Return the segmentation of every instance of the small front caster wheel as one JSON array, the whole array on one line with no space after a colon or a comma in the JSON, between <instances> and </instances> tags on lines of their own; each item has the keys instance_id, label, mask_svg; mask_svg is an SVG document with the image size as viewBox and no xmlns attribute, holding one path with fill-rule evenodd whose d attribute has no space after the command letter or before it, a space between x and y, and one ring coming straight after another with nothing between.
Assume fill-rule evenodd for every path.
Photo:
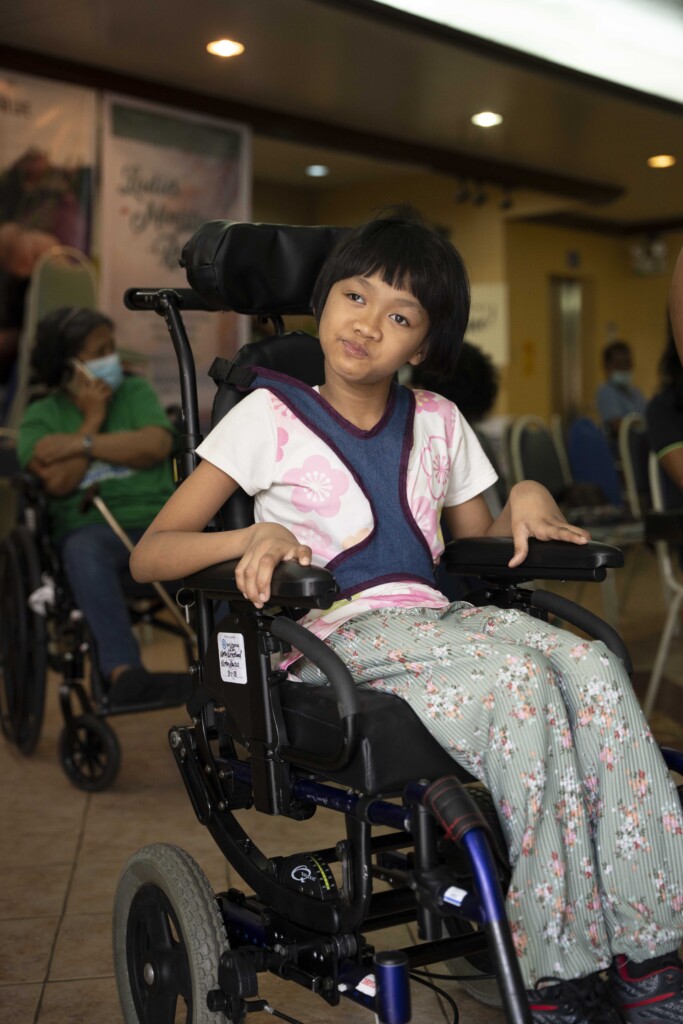
<instances>
[{"instance_id":1,"label":"small front caster wheel","mask_svg":"<svg viewBox=\"0 0 683 1024\"><path fill-rule=\"evenodd\" d=\"M96 792L104 790L112 784L120 769L121 755L119 743L115 733L106 723L92 714L87 713L74 718L70 726L65 726L59 736L59 758L70 781L78 788L88 792Z\"/></svg>"}]
</instances>

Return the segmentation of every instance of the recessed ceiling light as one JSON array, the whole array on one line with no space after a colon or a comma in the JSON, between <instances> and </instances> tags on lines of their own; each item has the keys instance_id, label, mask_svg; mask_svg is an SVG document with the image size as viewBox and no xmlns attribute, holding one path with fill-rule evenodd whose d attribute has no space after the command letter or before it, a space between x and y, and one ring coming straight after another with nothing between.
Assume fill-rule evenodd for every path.
<instances>
[{"instance_id":1,"label":"recessed ceiling light","mask_svg":"<svg viewBox=\"0 0 683 1024\"><path fill-rule=\"evenodd\" d=\"M658 169L667 168L674 166L676 162L676 158L672 155L664 154L658 154L660 155L655 155L648 158L647 163L649 167Z\"/></svg>"},{"instance_id":2,"label":"recessed ceiling light","mask_svg":"<svg viewBox=\"0 0 683 1024\"><path fill-rule=\"evenodd\" d=\"M226 58L236 56L242 54L245 49L244 45L236 41L228 39L219 39L208 43L206 47L207 51L214 55Z\"/></svg>"},{"instance_id":3,"label":"recessed ceiling light","mask_svg":"<svg viewBox=\"0 0 683 1024\"><path fill-rule=\"evenodd\" d=\"M321 164L313 164L306 167L305 174L311 177L326 177L329 173L329 167Z\"/></svg>"},{"instance_id":4,"label":"recessed ceiling light","mask_svg":"<svg viewBox=\"0 0 683 1024\"><path fill-rule=\"evenodd\" d=\"M489 127L496 126L502 123L503 117L495 112L489 111L484 111L472 116L471 120L473 124L482 127Z\"/></svg>"}]
</instances>

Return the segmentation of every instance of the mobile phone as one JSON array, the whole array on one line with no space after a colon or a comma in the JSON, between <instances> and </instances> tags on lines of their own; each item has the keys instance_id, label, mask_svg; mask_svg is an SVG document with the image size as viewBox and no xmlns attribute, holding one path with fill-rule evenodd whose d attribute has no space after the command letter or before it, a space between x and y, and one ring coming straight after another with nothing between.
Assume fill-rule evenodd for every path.
<instances>
[{"instance_id":1,"label":"mobile phone","mask_svg":"<svg viewBox=\"0 0 683 1024\"><path fill-rule=\"evenodd\" d=\"M73 356L70 360L72 367L83 374L87 378L92 381L98 380L96 376L83 362Z\"/></svg>"}]
</instances>

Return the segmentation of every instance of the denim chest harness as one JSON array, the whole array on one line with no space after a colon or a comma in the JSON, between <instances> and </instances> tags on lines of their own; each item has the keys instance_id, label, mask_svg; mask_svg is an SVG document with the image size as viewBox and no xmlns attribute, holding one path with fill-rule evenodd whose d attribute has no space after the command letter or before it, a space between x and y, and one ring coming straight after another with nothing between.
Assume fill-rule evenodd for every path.
<instances>
[{"instance_id":1,"label":"denim chest harness","mask_svg":"<svg viewBox=\"0 0 683 1024\"><path fill-rule=\"evenodd\" d=\"M313 388L283 374L251 366L252 381L238 384L239 391L266 388L271 391L334 452L351 473L370 505L374 526L368 537L334 557L326 566L337 579L342 599L372 586L392 581L417 581L435 587L433 555L409 508L406 483L409 456L412 448L415 399L411 390L393 383L384 415L371 431L363 431L344 420Z\"/></svg>"}]
</instances>

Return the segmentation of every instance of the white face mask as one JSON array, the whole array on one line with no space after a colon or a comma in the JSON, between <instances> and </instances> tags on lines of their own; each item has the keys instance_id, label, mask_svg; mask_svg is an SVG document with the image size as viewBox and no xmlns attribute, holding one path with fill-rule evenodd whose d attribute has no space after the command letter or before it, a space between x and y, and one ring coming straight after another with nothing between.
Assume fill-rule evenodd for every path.
<instances>
[{"instance_id":1,"label":"white face mask","mask_svg":"<svg viewBox=\"0 0 683 1024\"><path fill-rule=\"evenodd\" d=\"M124 376L120 358L118 353L113 353L109 355L84 362L87 367L97 378L102 380L115 392L123 381Z\"/></svg>"}]
</instances>

